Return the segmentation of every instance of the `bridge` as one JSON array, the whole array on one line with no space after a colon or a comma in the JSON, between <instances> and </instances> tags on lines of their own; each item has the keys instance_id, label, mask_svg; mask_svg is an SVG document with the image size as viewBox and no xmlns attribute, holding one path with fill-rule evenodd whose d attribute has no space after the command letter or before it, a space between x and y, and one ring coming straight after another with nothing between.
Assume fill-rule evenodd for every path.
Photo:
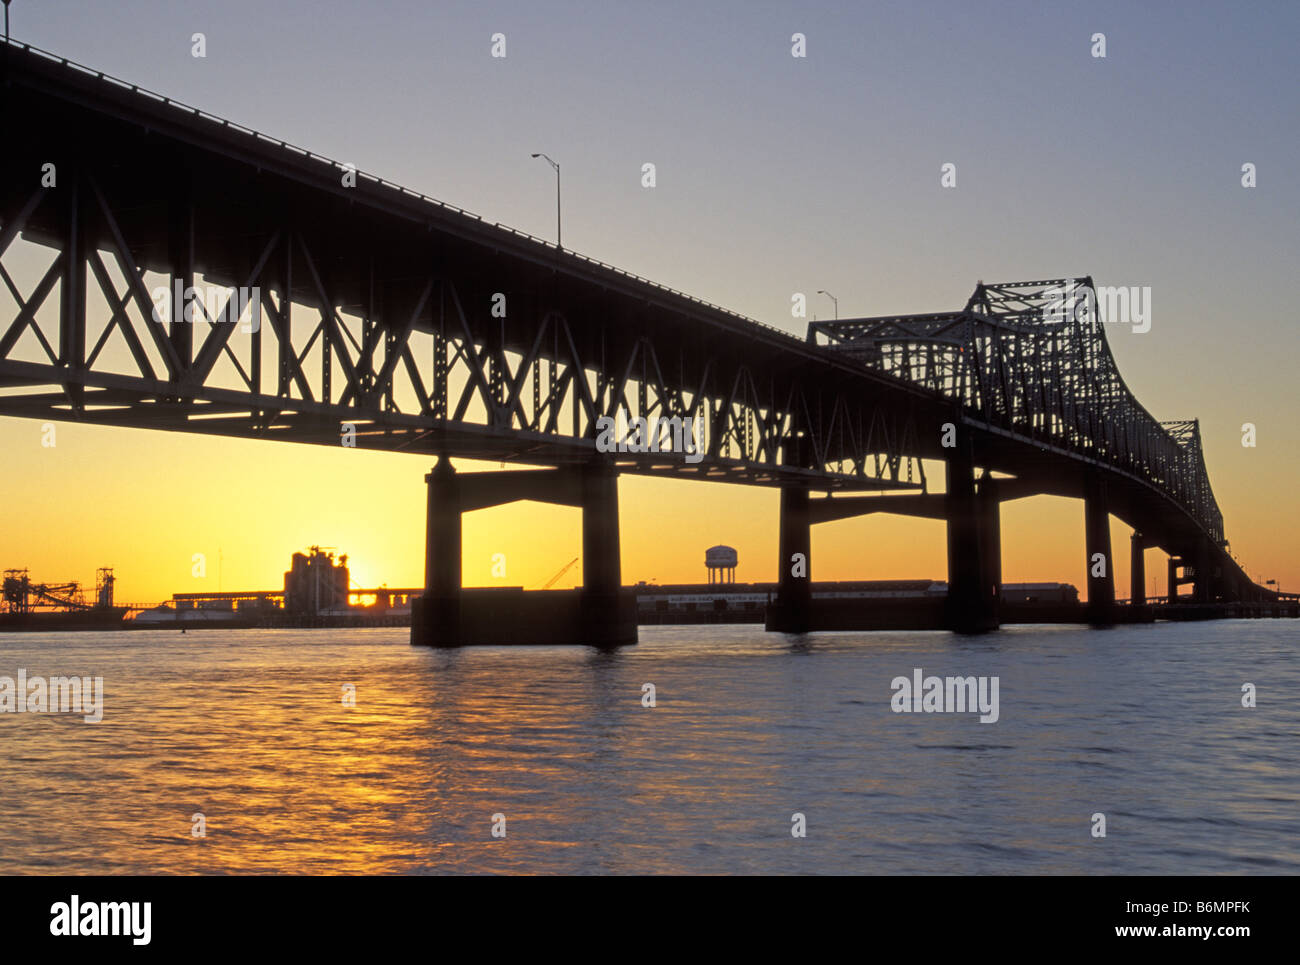
<instances>
[{"instance_id":1,"label":"bridge","mask_svg":"<svg viewBox=\"0 0 1300 965\"><path fill-rule=\"evenodd\" d=\"M950 626L970 632L995 627L1000 576L999 504L1044 492L1084 500L1090 620L1104 626L1117 615L1108 520L1112 513L1134 528L1130 611L1144 606L1143 550L1154 545L1168 553L1171 603L1187 583L1197 604L1277 602L1278 595L1253 583L1231 556L1203 462L1196 424L1154 421L1119 378L1086 278L979 287L959 313L812 323L803 339L22 43L0 45L0 283L0 415L414 453L438 458L428 483L425 592L413 621L413 643L460 643L518 635L520 625L537 628L534 641L633 642L634 610L620 577L617 479L629 473L780 488L780 588L768 628L795 632L818 625L811 599L811 525L879 511L945 519L948 533ZM490 609L463 607L460 566L461 515L522 498L582 507L584 584L576 594L530 595L508 629ZM534 468L492 473L457 472L453 458L506 461ZM698 448L662 444L672 424L698 430ZM931 490L924 461L945 465L943 490Z\"/></svg>"}]
</instances>

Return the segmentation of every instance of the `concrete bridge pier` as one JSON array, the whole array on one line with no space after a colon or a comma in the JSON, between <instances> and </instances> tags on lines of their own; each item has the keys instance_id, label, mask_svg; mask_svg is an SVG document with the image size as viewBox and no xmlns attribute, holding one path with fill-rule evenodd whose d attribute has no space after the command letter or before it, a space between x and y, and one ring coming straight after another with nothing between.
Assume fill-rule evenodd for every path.
<instances>
[{"instance_id":1,"label":"concrete bridge pier","mask_svg":"<svg viewBox=\"0 0 1300 965\"><path fill-rule=\"evenodd\" d=\"M1097 474L1089 473L1085 480L1085 526L1087 563L1088 619L1091 625L1101 627L1113 624L1115 599L1113 558L1110 534L1108 504L1105 483Z\"/></svg>"},{"instance_id":2,"label":"concrete bridge pier","mask_svg":"<svg viewBox=\"0 0 1300 965\"><path fill-rule=\"evenodd\" d=\"M804 487L782 487L780 501L778 579L777 597L769 611L767 629L780 632L801 633L810 630L812 619L811 566L811 531L810 494Z\"/></svg>"},{"instance_id":3,"label":"concrete bridge pier","mask_svg":"<svg viewBox=\"0 0 1300 965\"><path fill-rule=\"evenodd\" d=\"M425 591L423 599L412 602L412 643L433 646L455 646L461 641L462 540L462 509L458 474L448 458L441 457L431 472L425 476L427 487ZM421 610L421 618L417 621L416 608Z\"/></svg>"},{"instance_id":4,"label":"concrete bridge pier","mask_svg":"<svg viewBox=\"0 0 1300 965\"><path fill-rule=\"evenodd\" d=\"M1215 587L1215 575L1212 560L1212 547L1208 540L1202 539L1197 543L1194 570L1193 597L1196 603L1211 603L1216 599Z\"/></svg>"},{"instance_id":5,"label":"concrete bridge pier","mask_svg":"<svg viewBox=\"0 0 1300 965\"><path fill-rule=\"evenodd\" d=\"M1146 606L1145 592L1145 552L1146 546L1145 537L1139 532L1135 531L1131 536L1130 585L1130 605L1136 607Z\"/></svg>"},{"instance_id":6,"label":"concrete bridge pier","mask_svg":"<svg viewBox=\"0 0 1300 965\"><path fill-rule=\"evenodd\" d=\"M635 595L622 588L616 473L613 467L599 463L577 468L459 474L445 455L425 478L428 485L425 594L412 602L411 642L416 645L457 646L472 644L581 644L605 647L637 642ZM522 500L532 500L581 507L584 586L578 590L525 591L518 587L462 589L462 513Z\"/></svg>"},{"instance_id":7,"label":"concrete bridge pier","mask_svg":"<svg viewBox=\"0 0 1300 965\"><path fill-rule=\"evenodd\" d=\"M813 523L809 490L802 485L782 486L780 498L778 549L778 585L776 598L768 607L766 625L768 632L805 633L813 627L811 573L811 527ZM806 440L798 435L784 439L782 461L786 466L807 467L813 462Z\"/></svg>"},{"instance_id":8,"label":"concrete bridge pier","mask_svg":"<svg viewBox=\"0 0 1300 965\"><path fill-rule=\"evenodd\" d=\"M1173 604L1190 601L1201 602L1195 589L1198 579L1198 571L1209 571L1210 565L1205 559L1198 562L1199 552L1185 556L1171 557L1168 563L1168 603ZM1180 598L1178 592L1179 588L1191 584L1193 587L1193 594Z\"/></svg>"},{"instance_id":9,"label":"concrete bridge pier","mask_svg":"<svg viewBox=\"0 0 1300 965\"><path fill-rule=\"evenodd\" d=\"M986 471L979 481L977 493L981 546L983 554L982 583L985 587L996 612L999 608L1002 595L1002 577L1000 523L1000 488L997 481Z\"/></svg>"},{"instance_id":10,"label":"concrete bridge pier","mask_svg":"<svg viewBox=\"0 0 1300 965\"><path fill-rule=\"evenodd\" d=\"M618 511L617 474L611 465L593 464L581 470L582 513L583 583L580 604L580 633L583 641L605 646L637 642L637 630L634 595L623 591L621 581L621 550Z\"/></svg>"},{"instance_id":11,"label":"concrete bridge pier","mask_svg":"<svg viewBox=\"0 0 1300 965\"><path fill-rule=\"evenodd\" d=\"M1154 618L1153 611L1147 603L1145 587L1146 582L1145 567L1145 552L1149 545L1146 535L1138 531L1134 531L1131 536L1130 549L1130 605L1127 619L1132 622L1152 622Z\"/></svg>"},{"instance_id":12,"label":"concrete bridge pier","mask_svg":"<svg viewBox=\"0 0 1300 965\"><path fill-rule=\"evenodd\" d=\"M946 466L945 516L947 521L948 591L945 619L949 629L964 633L982 633L999 627L998 613L999 597L995 587L1000 583L1000 545L1000 535L994 536L1000 517L997 507L996 485L990 477L977 494L972 449L968 441L949 454Z\"/></svg>"}]
</instances>

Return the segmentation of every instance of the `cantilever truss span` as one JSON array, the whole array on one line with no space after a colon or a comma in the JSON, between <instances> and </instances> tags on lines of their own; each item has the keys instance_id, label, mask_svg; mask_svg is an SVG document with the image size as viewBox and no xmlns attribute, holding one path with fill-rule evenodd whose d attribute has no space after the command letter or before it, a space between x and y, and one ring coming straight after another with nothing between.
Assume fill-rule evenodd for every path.
<instances>
[{"instance_id":1,"label":"cantilever truss span","mask_svg":"<svg viewBox=\"0 0 1300 965\"><path fill-rule=\"evenodd\" d=\"M870 368L959 403L967 424L1014 433L1030 444L1051 445L1137 476L1185 507L1216 545L1224 543L1223 520L1208 481L1197 422L1159 422L1142 406L1125 383L1111 354L1091 277L978 285L961 312L853 319L811 323L809 337Z\"/></svg>"}]
</instances>

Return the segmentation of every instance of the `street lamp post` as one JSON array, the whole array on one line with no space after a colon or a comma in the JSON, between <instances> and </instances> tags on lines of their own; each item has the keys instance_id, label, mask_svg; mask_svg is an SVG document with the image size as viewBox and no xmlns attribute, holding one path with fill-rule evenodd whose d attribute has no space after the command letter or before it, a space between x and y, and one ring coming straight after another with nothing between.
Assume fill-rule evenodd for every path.
<instances>
[{"instance_id":1,"label":"street lamp post","mask_svg":"<svg viewBox=\"0 0 1300 965\"><path fill-rule=\"evenodd\" d=\"M834 317L837 322L838 318L838 301L832 294L825 290L818 290L818 294L823 294L832 300L834 307Z\"/></svg>"},{"instance_id":2,"label":"street lamp post","mask_svg":"<svg viewBox=\"0 0 1300 965\"><path fill-rule=\"evenodd\" d=\"M560 165L547 155L539 152L531 154L531 158L541 158L545 160L553 167L556 177L557 232L557 249L562 248L561 233L561 198Z\"/></svg>"}]
</instances>

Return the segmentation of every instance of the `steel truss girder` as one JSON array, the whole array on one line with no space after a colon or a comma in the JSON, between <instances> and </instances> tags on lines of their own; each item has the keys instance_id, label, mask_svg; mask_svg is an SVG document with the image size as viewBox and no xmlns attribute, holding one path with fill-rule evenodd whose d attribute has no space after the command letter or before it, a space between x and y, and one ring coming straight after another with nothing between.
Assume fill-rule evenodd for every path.
<instances>
[{"instance_id":1,"label":"steel truss girder","mask_svg":"<svg viewBox=\"0 0 1300 965\"><path fill-rule=\"evenodd\" d=\"M905 405L866 400L850 378L837 382L816 369L774 375L751 366L741 353L717 352L691 377L673 359L684 349L671 335L614 340L573 329L562 302L533 304L498 319L488 302L456 278L456 265L431 258L422 277L376 281L375 266L339 265L322 261L304 227L289 220L249 236L238 281L262 316L256 332L244 331L251 317L227 315L233 292L210 310L201 298L169 299L170 317L159 317L139 252L155 239L130 237L106 179L89 164L76 169L78 200L69 210L62 247L32 292L23 294L0 258L0 275L17 308L12 319L0 318L0 388L27 387L25 392L0 394L0 414L339 445L346 430L355 446L567 465L592 458L602 420L673 419L704 426L705 449L697 462L678 452L615 452L612 461L625 471L827 489L918 489L925 483L916 448L917 428ZM107 320L94 341L87 339L86 305L43 320L38 316L57 289L69 290L84 275L107 306ZM0 226L0 253L9 248L43 206L64 204L66 195L51 189L28 197ZM333 295L338 271L370 272L371 305L343 307ZM169 292L194 282L192 255L163 278ZM27 332L42 346L43 358L20 358L15 349ZM107 364L115 335L125 344L124 357ZM107 244L73 247L77 238L107 238ZM812 458L789 458L790 439ZM47 238L29 248L50 252Z\"/></svg>"},{"instance_id":2,"label":"steel truss girder","mask_svg":"<svg viewBox=\"0 0 1300 965\"><path fill-rule=\"evenodd\" d=\"M1195 423L1161 423L1154 419L1128 389L1114 361L1096 305L1096 292L1090 277L998 284L979 284L962 312L815 322L809 336L870 368L958 402L967 418L1010 431L1030 442L1048 444L1135 475L1183 506L1216 545L1223 545L1223 518L1211 491Z\"/></svg>"}]
</instances>

